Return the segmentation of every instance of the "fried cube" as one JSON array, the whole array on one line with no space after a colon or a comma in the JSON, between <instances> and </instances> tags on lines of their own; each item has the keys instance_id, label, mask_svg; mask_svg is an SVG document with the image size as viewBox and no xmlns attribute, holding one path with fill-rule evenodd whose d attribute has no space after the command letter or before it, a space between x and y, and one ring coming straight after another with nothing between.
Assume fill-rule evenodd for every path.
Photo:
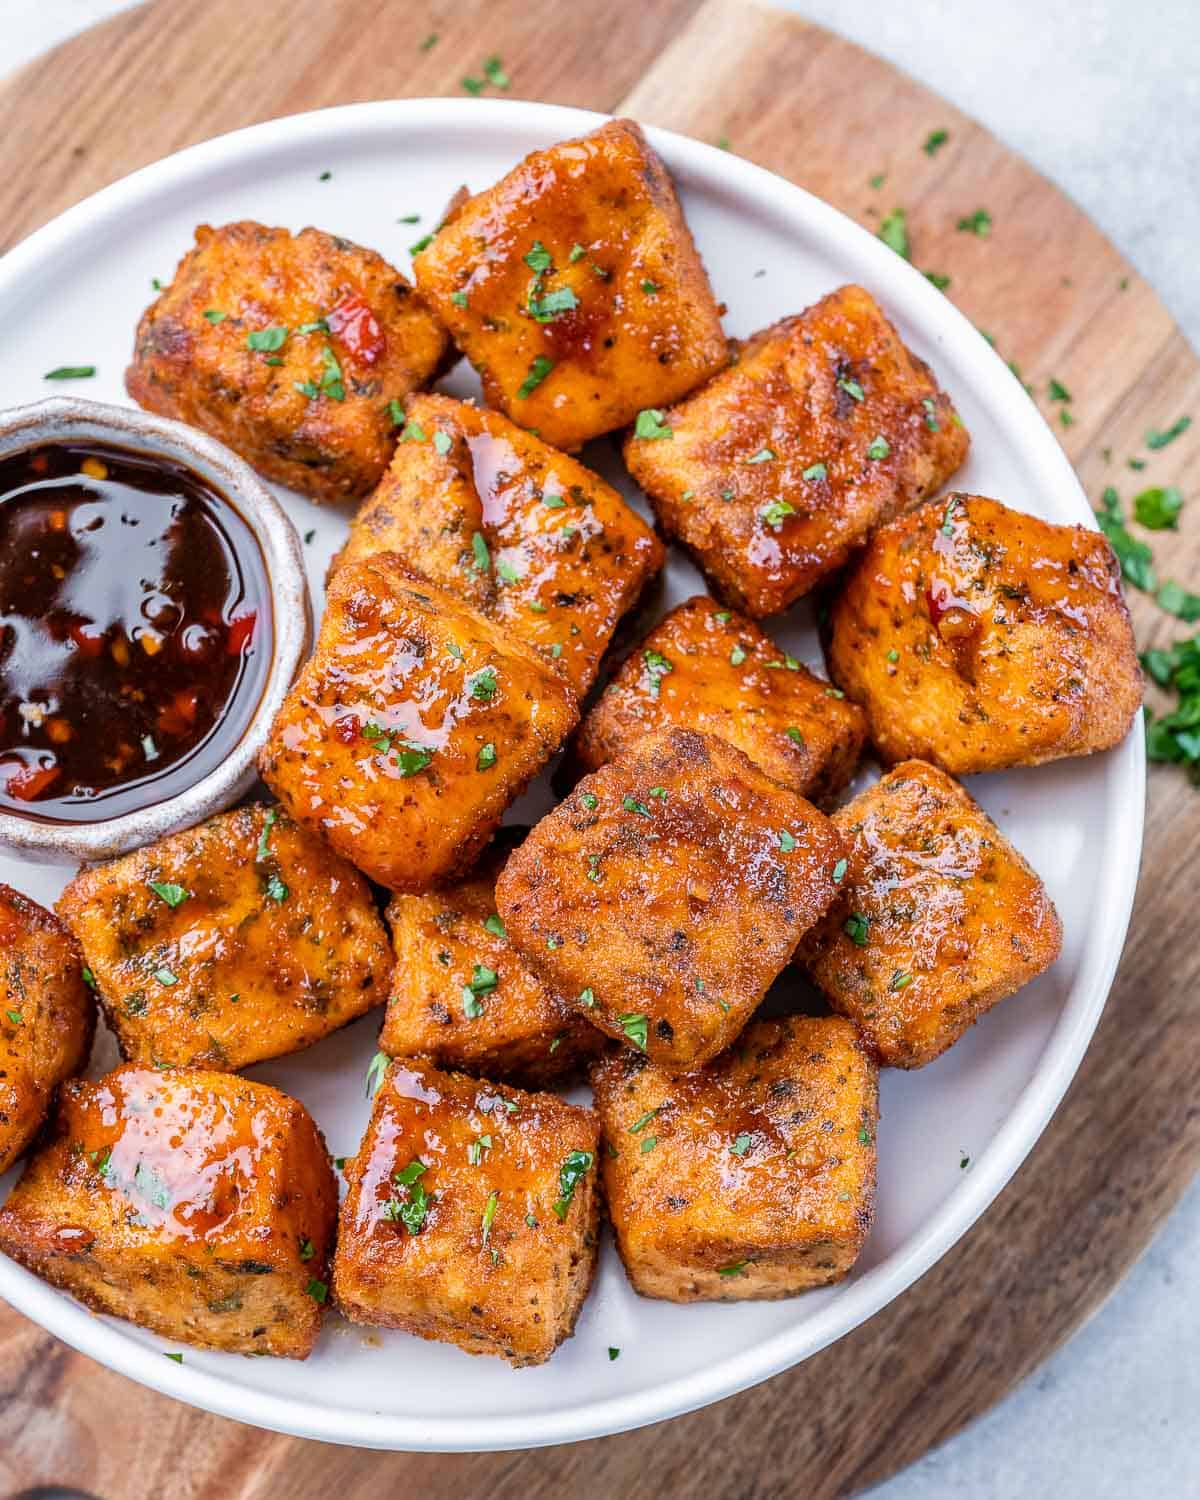
<instances>
[{"instance_id":1,"label":"fried cube","mask_svg":"<svg viewBox=\"0 0 1200 1500\"><path fill-rule=\"evenodd\" d=\"M318 832L370 877L393 890L420 891L469 867L499 824L505 810L573 728L579 711L570 685L540 655L446 591L411 573L396 554L383 553L339 568L330 585L317 647L279 712L260 758L260 772L298 822Z\"/></svg>"},{"instance_id":2,"label":"fried cube","mask_svg":"<svg viewBox=\"0 0 1200 1500\"><path fill-rule=\"evenodd\" d=\"M338 1309L354 1322L403 1329L423 1338L451 1343L471 1354L493 1354L516 1366L542 1364L571 1333L595 1272L599 1198L595 1183L599 1125L595 1114L550 1094L526 1093L409 1059L392 1062L382 1082L361 1148L345 1169L350 1188L342 1208L332 1284Z\"/></svg>"},{"instance_id":3,"label":"fried cube","mask_svg":"<svg viewBox=\"0 0 1200 1500\"><path fill-rule=\"evenodd\" d=\"M962 787L934 766L914 760L900 765L833 816L850 845L849 866L836 903L801 943L800 957L835 1009L853 1020L882 1064L905 1068L921 1067L941 1054L996 1003L1019 989L1054 962L1061 948L1061 923L1040 878Z\"/></svg>"},{"instance_id":4,"label":"fried cube","mask_svg":"<svg viewBox=\"0 0 1200 1500\"><path fill-rule=\"evenodd\" d=\"M465 202L413 261L417 285L481 376L486 401L555 447L569 450L633 420L640 410L676 401L724 366L729 356L718 308L666 168L632 121L616 119L583 137L532 153L500 182Z\"/></svg>"},{"instance_id":5,"label":"fried cube","mask_svg":"<svg viewBox=\"0 0 1200 1500\"><path fill-rule=\"evenodd\" d=\"M12 887L0 884L0 1087L0 1173L5 1172L33 1140L46 1117L52 1095L61 1082L84 1068L91 1050L96 1005L83 977L80 953L71 935L56 917Z\"/></svg>"},{"instance_id":6,"label":"fried cube","mask_svg":"<svg viewBox=\"0 0 1200 1500\"><path fill-rule=\"evenodd\" d=\"M605 1197L622 1259L633 1287L643 1295L677 1302L776 1299L839 1280L851 1269L865 1241L874 1213L878 1072L852 1024L839 1017L792 1017L752 1024L735 1045L702 1070L675 1074L625 1049L594 1066L592 1078L605 1148L602 1154Z\"/></svg>"},{"instance_id":7,"label":"fried cube","mask_svg":"<svg viewBox=\"0 0 1200 1500\"><path fill-rule=\"evenodd\" d=\"M780 321L749 339L736 363L702 390L629 435L624 447L627 466L649 497L664 530L688 548L721 597L756 618L782 611L846 561L877 525L939 487L965 460L969 437L927 365L908 350L871 296L858 286L845 286L800 314Z\"/></svg>"},{"instance_id":8,"label":"fried cube","mask_svg":"<svg viewBox=\"0 0 1200 1500\"><path fill-rule=\"evenodd\" d=\"M51 1284L70 1292L94 1311L120 1317L168 1338L232 1352L305 1358L316 1343L327 1293L325 1277L337 1211L337 1190L323 1138L304 1106L274 1088L233 1075L202 1070L162 1071L127 1065L96 1081L74 1080L63 1087L49 1139L35 1152L0 1213L0 1249Z\"/></svg>"},{"instance_id":9,"label":"fried cube","mask_svg":"<svg viewBox=\"0 0 1200 1500\"><path fill-rule=\"evenodd\" d=\"M490 851L469 876L422 895L397 895L387 909L396 960L379 1046L389 1056L427 1055L439 1065L539 1089L572 1077L604 1047L607 1038L547 987L510 944L495 905L495 879L510 850L504 842Z\"/></svg>"},{"instance_id":10,"label":"fried cube","mask_svg":"<svg viewBox=\"0 0 1200 1500\"><path fill-rule=\"evenodd\" d=\"M590 771L632 749L650 730L671 723L718 736L738 748L773 779L816 802L824 802L840 791L854 772L865 736L866 719L861 709L774 644L755 624L703 595L686 601L669 614L628 658L581 725L574 744L576 761Z\"/></svg>"},{"instance_id":11,"label":"fried cube","mask_svg":"<svg viewBox=\"0 0 1200 1500\"><path fill-rule=\"evenodd\" d=\"M275 808L249 806L218 816L109 863L86 868L63 890L57 909L79 940L124 1059L147 1065L235 1070L307 1047L385 1000L392 951L366 881L326 845Z\"/></svg>"},{"instance_id":12,"label":"fried cube","mask_svg":"<svg viewBox=\"0 0 1200 1500\"><path fill-rule=\"evenodd\" d=\"M581 698L588 689L619 619L636 601L647 579L661 568L665 553L653 532L602 479L499 414L441 396L425 394L407 402L407 421L388 474L357 516L339 563L363 558L384 550L398 553L430 578L559 664Z\"/></svg>"},{"instance_id":13,"label":"fried cube","mask_svg":"<svg viewBox=\"0 0 1200 1500\"><path fill-rule=\"evenodd\" d=\"M734 1039L792 955L801 936L832 902L841 870L842 842L831 822L802 798L768 778L737 749L713 736L673 727L649 735L636 749L582 780L568 798L540 822L510 858L496 885L497 907L513 944L553 990L573 1003L595 1026L667 1065L684 1068L703 1064Z\"/></svg>"},{"instance_id":14,"label":"fried cube","mask_svg":"<svg viewBox=\"0 0 1200 1500\"><path fill-rule=\"evenodd\" d=\"M144 408L188 423L225 442L265 475L319 501L358 498L377 485L390 459L397 434L388 403L401 401L436 375L449 349L446 332L408 282L377 253L310 227L297 234L249 221L196 229L196 245L180 262L173 281L141 316L125 387Z\"/></svg>"},{"instance_id":15,"label":"fried cube","mask_svg":"<svg viewBox=\"0 0 1200 1500\"><path fill-rule=\"evenodd\" d=\"M911 757L927 760L958 776L1107 750L1125 738L1142 700L1142 681L1117 559L1104 535L1085 527L1050 524L981 496L956 494L926 504L882 529L871 542L832 609L829 662L835 681L864 706L879 754L888 765Z\"/></svg>"}]
</instances>

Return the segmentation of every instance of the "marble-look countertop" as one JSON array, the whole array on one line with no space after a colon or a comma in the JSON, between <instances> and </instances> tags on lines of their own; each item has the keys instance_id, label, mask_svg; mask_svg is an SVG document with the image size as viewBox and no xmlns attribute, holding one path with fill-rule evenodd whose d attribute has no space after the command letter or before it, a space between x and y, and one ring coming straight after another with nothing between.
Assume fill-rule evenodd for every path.
<instances>
[{"instance_id":1,"label":"marble-look countertop","mask_svg":"<svg viewBox=\"0 0 1200 1500\"><path fill-rule=\"evenodd\" d=\"M1200 0L1157 0L1149 7L1112 0L869 0L777 0L886 57L972 115L1022 153L1080 203L1158 291L1195 346L1200 342ZM1200 1182L1189 1191L1152 1247L1099 1314L1019 1390L967 1431L873 1493L873 1500L1143 1500L1200 1495ZM127 0L0 0L0 72L14 68L71 33L122 8Z\"/></svg>"}]
</instances>

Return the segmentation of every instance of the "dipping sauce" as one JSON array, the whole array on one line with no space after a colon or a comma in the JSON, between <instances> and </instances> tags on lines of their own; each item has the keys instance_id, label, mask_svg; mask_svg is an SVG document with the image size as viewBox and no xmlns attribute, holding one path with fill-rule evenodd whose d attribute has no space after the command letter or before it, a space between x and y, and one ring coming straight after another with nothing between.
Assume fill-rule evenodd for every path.
<instances>
[{"instance_id":1,"label":"dipping sauce","mask_svg":"<svg viewBox=\"0 0 1200 1500\"><path fill-rule=\"evenodd\" d=\"M269 579L256 537L232 504L190 469L162 456L98 444L54 444L0 459L0 808L44 821L99 822L168 799L218 766L247 729L268 676L273 640Z\"/></svg>"}]
</instances>

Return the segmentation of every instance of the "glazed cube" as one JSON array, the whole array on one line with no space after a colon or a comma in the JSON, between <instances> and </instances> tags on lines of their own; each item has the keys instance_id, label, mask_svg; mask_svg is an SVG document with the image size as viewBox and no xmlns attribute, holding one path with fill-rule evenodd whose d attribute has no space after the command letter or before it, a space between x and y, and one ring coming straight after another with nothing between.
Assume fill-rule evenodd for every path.
<instances>
[{"instance_id":1,"label":"glazed cube","mask_svg":"<svg viewBox=\"0 0 1200 1500\"><path fill-rule=\"evenodd\" d=\"M543 1363L571 1333L595 1270L599 1200L595 1182L599 1124L594 1113L549 1094L525 1093L410 1059L392 1062L382 1082L360 1150L345 1170L350 1187L341 1212L333 1283L338 1309L355 1322L402 1329L424 1338L452 1343L469 1353L497 1355L515 1366Z\"/></svg>"},{"instance_id":2,"label":"glazed cube","mask_svg":"<svg viewBox=\"0 0 1200 1500\"><path fill-rule=\"evenodd\" d=\"M742 751L771 778L819 803L839 792L854 772L865 735L865 715L841 691L814 675L774 643L750 620L701 595L674 609L630 655L583 722L575 738L575 759L589 771L634 748L650 730L671 723L716 735Z\"/></svg>"},{"instance_id":3,"label":"glazed cube","mask_svg":"<svg viewBox=\"0 0 1200 1500\"><path fill-rule=\"evenodd\" d=\"M309 1046L384 1001L392 957L387 935L366 882L356 870L278 809L255 805L228 812L102 866L86 867L63 891L57 908L79 940L124 1058L146 1065L235 1070Z\"/></svg>"},{"instance_id":4,"label":"glazed cube","mask_svg":"<svg viewBox=\"0 0 1200 1500\"><path fill-rule=\"evenodd\" d=\"M70 934L51 913L10 886L0 884L0 1155L0 1172L6 1171L35 1137L45 1118L56 1087L84 1067L91 1051L96 1005L83 977L79 950Z\"/></svg>"},{"instance_id":5,"label":"glazed cube","mask_svg":"<svg viewBox=\"0 0 1200 1500\"><path fill-rule=\"evenodd\" d=\"M939 1056L994 1005L1052 965L1061 948L1061 923L1041 880L960 784L932 765L913 760L900 765L833 816L850 846L849 867L836 903L801 944L800 957L835 1009L854 1020L881 1064L917 1068Z\"/></svg>"},{"instance_id":6,"label":"glazed cube","mask_svg":"<svg viewBox=\"0 0 1200 1500\"><path fill-rule=\"evenodd\" d=\"M845 286L795 317L784 319L749 339L736 363L699 392L627 437L624 455L631 472L649 496L663 529L689 549L721 598L756 618L782 611L848 559L877 525L939 487L966 459L968 436L928 367L907 349L875 301L861 287Z\"/></svg>"},{"instance_id":7,"label":"glazed cube","mask_svg":"<svg viewBox=\"0 0 1200 1500\"><path fill-rule=\"evenodd\" d=\"M92 1308L186 1343L234 1352L305 1358L317 1341L326 1294L326 1265L335 1226L337 1192L324 1139L302 1105L273 1088L228 1074L205 1071L161 1071L128 1064L96 1082L77 1080L64 1085L49 1139L36 1151L0 1213L0 1250Z\"/></svg>"},{"instance_id":8,"label":"glazed cube","mask_svg":"<svg viewBox=\"0 0 1200 1500\"><path fill-rule=\"evenodd\" d=\"M501 181L463 204L413 261L417 285L481 376L486 401L557 448L576 449L587 440L631 422L640 411L677 400L725 365L728 356L717 304L665 167L632 120L614 120L583 137L532 153Z\"/></svg>"},{"instance_id":9,"label":"glazed cube","mask_svg":"<svg viewBox=\"0 0 1200 1500\"><path fill-rule=\"evenodd\" d=\"M586 692L620 617L635 603L647 579L661 567L665 552L652 531L602 479L499 414L439 395L413 396L407 404L407 422L388 473L357 516L339 562L357 560L385 550L400 554L423 574L540 651L565 672L580 697Z\"/></svg>"},{"instance_id":10,"label":"glazed cube","mask_svg":"<svg viewBox=\"0 0 1200 1500\"><path fill-rule=\"evenodd\" d=\"M387 911L396 959L379 1046L389 1056L425 1055L442 1066L538 1088L569 1078L600 1052L606 1037L547 987L509 943L495 904L495 879L512 846L493 848L470 875L424 894L395 895Z\"/></svg>"},{"instance_id":11,"label":"glazed cube","mask_svg":"<svg viewBox=\"0 0 1200 1500\"><path fill-rule=\"evenodd\" d=\"M656 1062L680 1068L699 1066L732 1041L792 955L800 938L834 900L843 846L831 822L799 796L774 782L722 739L672 727L646 737L638 748L583 779L565 801L538 824L509 860L496 885L496 901L512 943L554 991L568 999L601 1030L648 1053Z\"/></svg>"},{"instance_id":12,"label":"glazed cube","mask_svg":"<svg viewBox=\"0 0 1200 1500\"><path fill-rule=\"evenodd\" d=\"M248 221L196 229L196 246L183 257L171 283L141 317L126 382L128 393L143 407L200 428L227 444L265 475L317 500L343 500L364 495L381 479L397 436L390 402L400 402L436 375L448 351L447 334L408 282L377 253L310 227L297 234Z\"/></svg>"},{"instance_id":13,"label":"glazed cube","mask_svg":"<svg viewBox=\"0 0 1200 1500\"><path fill-rule=\"evenodd\" d=\"M932 761L956 776L1031 764L1110 748L1125 738L1142 700L1142 681L1117 559L1103 535L1086 527L1049 524L985 497L957 494L924 505L877 533L832 609L829 660L833 679L865 708L875 745L886 764L912 757Z\"/></svg>"},{"instance_id":14,"label":"glazed cube","mask_svg":"<svg viewBox=\"0 0 1200 1500\"><path fill-rule=\"evenodd\" d=\"M779 1298L839 1280L852 1268L870 1229L874 1203L878 1085L876 1068L851 1023L838 1017L792 1017L750 1025L736 1045L700 1071L675 1074L625 1049L594 1066L592 1080L602 1125L604 1192L625 1270L638 1293L677 1302Z\"/></svg>"},{"instance_id":15,"label":"glazed cube","mask_svg":"<svg viewBox=\"0 0 1200 1500\"><path fill-rule=\"evenodd\" d=\"M319 834L368 876L393 890L420 891L469 867L495 830L506 808L556 750L577 719L577 702L568 683L536 652L448 592L409 572L396 554L384 553L339 568L330 585L317 647L279 712L259 761L262 775L297 821Z\"/></svg>"}]
</instances>

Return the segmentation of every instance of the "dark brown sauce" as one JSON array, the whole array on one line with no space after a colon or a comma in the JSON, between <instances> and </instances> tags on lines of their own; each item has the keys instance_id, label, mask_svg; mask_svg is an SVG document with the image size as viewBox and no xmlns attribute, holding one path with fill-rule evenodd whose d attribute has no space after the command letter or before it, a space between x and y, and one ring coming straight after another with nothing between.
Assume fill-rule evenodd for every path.
<instances>
[{"instance_id":1,"label":"dark brown sauce","mask_svg":"<svg viewBox=\"0 0 1200 1500\"><path fill-rule=\"evenodd\" d=\"M99 821L164 801L216 769L243 734L258 704L270 665L273 637L269 581L257 539L233 505L188 468L165 458L98 444L53 444L0 459L0 808L40 819L73 823Z\"/></svg>"}]
</instances>

